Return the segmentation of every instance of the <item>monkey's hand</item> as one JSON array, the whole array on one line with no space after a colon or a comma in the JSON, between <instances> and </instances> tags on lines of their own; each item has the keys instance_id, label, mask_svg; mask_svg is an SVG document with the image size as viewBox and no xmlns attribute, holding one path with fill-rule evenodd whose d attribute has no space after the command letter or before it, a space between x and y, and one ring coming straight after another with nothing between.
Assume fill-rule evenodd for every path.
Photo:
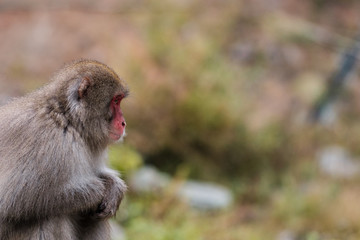
<instances>
[{"instance_id":1,"label":"monkey's hand","mask_svg":"<svg viewBox=\"0 0 360 240\"><path fill-rule=\"evenodd\" d=\"M114 216L122 200L127 189L125 182L116 175L114 174L105 174L107 175L102 175L101 178L103 180L105 188L104 195L102 201L99 205L94 215L95 218L100 219L108 218Z\"/></svg>"}]
</instances>

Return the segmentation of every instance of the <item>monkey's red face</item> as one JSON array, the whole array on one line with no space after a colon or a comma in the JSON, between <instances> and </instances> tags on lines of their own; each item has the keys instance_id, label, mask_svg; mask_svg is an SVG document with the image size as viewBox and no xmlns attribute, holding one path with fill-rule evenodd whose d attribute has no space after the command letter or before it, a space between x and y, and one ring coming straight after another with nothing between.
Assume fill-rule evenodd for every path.
<instances>
[{"instance_id":1,"label":"monkey's red face","mask_svg":"<svg viewBox=\"0 0 360 240\"><path fill-rule=\"evenodd\" d=\"M112 118L110 127L109 136L110 140L115 141L121 140L124 137L126 124L120 105L121 102L124 97L123 95L116 95L112 100L110 106L112 113Z\"/></svg>"}]
</instances>

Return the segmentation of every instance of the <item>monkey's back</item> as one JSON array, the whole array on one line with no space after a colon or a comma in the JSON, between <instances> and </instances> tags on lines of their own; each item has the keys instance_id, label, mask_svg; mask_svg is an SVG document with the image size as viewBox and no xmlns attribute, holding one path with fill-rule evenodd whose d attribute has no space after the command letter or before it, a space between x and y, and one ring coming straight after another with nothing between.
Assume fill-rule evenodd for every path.
<instances>
[{"instance_id":1,"label":"monkey's back","mask_svg":"<svg viewBox=\"0 0 360 240\"><path fill-rule=\"evenodd\" d=\"M87 161L82 161L87 154L83 149L83 142L75 141L77 132L70 129L65 135L51 118L41 118L41 112L46 111L45 106L39 106L33 96L34 101L26 101L26 98L19 98L0 108L0 239L75 239L76 225L67 215L60 215L49 218L35 217L36 219L31 219L32 214L47 211L55 211L56 206L47 205L47 200L53 197L55 191L63 191L69 184L82 180L76 176L85 177L94 173L82 171L89 169ZM44 202L38 202L40 195ZM29 199L25 196L34 196ZM45 207L50 209L41 209Z\"/></svg>"}]
</instances>

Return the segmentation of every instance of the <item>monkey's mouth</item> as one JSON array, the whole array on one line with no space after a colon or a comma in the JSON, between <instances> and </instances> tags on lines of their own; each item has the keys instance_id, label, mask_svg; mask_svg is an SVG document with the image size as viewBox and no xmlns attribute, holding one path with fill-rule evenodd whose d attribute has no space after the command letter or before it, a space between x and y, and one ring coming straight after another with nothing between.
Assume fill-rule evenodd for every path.
<instances>
[{"instance_id":1,"label":"monkey's mouth","mask_svg":"<svg viewBox=\"0 0 360 240\"><path fill-rule=\"evenodd\" d=\"M109 136L111 140L116 141L122 141L123 139L126 135L125 131L124 129L123 133L116 133L112 131L109 132Z\"/></svg>"}]
</instances>

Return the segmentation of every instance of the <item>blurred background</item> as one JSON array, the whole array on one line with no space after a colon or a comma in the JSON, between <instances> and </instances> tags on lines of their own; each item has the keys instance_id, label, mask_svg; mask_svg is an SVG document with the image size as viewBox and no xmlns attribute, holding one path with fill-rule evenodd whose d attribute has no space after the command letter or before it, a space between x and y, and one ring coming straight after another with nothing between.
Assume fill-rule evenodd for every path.
<instances>
[{"instance_id":1,"label":"blurred background","mask_svg":"<svg viewBox=\"0 0 360 240\"><path fill-rule=\"evenodd\" d=\"M112 67L129 85L132 95L122 103L128 126L125 143L110 147L110 164L122 173L130 189L113 223L113 240L136 239L159 240L313 240L360 239L360 80L359 57L360 1L352 0L253 0L227 0L191 1L187 0L85 1L1 0L0 8L0 104L38 88L50 80L52 74L66 62L80 58L89 58L101 61Z\"/></svg>"}]
</instances>

